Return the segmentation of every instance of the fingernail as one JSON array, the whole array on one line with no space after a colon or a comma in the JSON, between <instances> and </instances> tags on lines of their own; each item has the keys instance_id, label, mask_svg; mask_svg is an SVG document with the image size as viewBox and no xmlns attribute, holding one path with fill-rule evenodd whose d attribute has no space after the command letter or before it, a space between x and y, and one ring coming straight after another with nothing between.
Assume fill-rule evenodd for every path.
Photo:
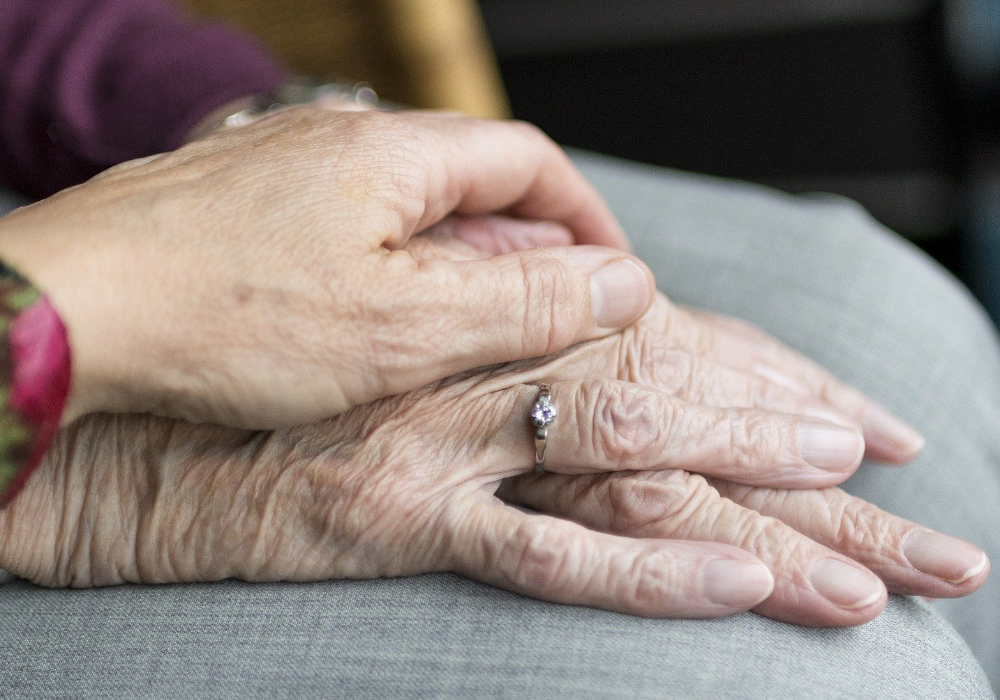
<instances>
[{"instance_id":1,"label":"fingernail","mask_svg":"<svg viewBox=\"0 0 1000 700\"><path fill-rule=\"evenodd\" d=\"M774 579L768 568L761 563L739 560L715 559L708 562L703 568L703 592L710 601L719 605L741 609L748 609L758 604L770 596L774 588Z\"/></svg>"},{"instance_id":2,"label":"fingernail","mask_svg":"<svg viewBox=\"0 0 1000 700\"><path fill-rule=\"evenodd\" d=\"M924 438L914 429L901 421L880 406L872 406L868 410L863 423L866 438L870 445L897 452L907 455L914 455L922 449L925 443Z\"/></svg>"},{"instance_id":3,"label":"fingernail","mask_svg":"<svg viewBox=\"0 0 1000 700\"><path fill-rule=\"evenodd\" d=\"M802 421L798 429L798 441L801 458L812 466L820 469L836 471L846 471L856 466L862 458L864 449L864 440L858 431L848 428L823 422Z\"/></svg>"},{"instance_id":4,"label":"fingernail","mask_svg":"<svg viewBox=\"0 0 1000 700\"><path fill-rule=\"evenodd\" d=\"M923 573L957 584L966 581L984 570L988 561L985 553L970 543L931 530L919 529L913 531L906 539L903 546L903 553L908 562L915 568Z\"/></svg>"},{"instance_id":5,"label":"fingernail","mask_svg":"<svg viewBox=\"0 0 1000 700\"><path fill-rule=\"evenodd\" d=\"M645 270L635 262L626 258L620 258L601 267L591 277L590 284L594 318L597 325L603 328L616 328L628 325L637 319L649 305L650 297L649 283Z\"/></svg>"},{"instance_id":6,"label":"fingernail","mask_svg":"<svg viewBox=\"0 0 1000 700\"><path fill-rule=\"evenodd\" d=\"M813 564L809 576L813 588L822 596L839 607L848 610L860 609L876 603L883 595L884 588L880 580L868 571L847 564L838 560L828 558L819 560Z\"/></svg>"}]
</instances>

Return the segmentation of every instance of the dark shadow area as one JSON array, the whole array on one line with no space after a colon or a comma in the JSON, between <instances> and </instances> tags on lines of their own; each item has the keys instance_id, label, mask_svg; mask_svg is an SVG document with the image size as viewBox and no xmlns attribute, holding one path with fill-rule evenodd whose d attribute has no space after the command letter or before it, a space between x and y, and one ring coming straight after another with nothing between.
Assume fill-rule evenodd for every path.
<instances>
[{"instance_id":1,"label":"dark shadow area","mask_svg":"<svg viewBox=\"0 0 1000 700\"><path fill-rule=\"evenodd\" d=\"M858 200L883 222L917 243L962 278L997 312L1000 302L991 305L991 286L1000 290L1000 255L992 262L981 234L970 236L969 218L975 218L976 182L983 180L981 154L995 124L991 96L964 77L952 47L957 19L946 2L763 2L750 7L726 0L706 0L702 3L641 0L610 3L605 0L484 0L482 5L515 115L540 125L559 142L653 164L760 182L793 192L830 191Z\"/></svg>"}]
</instances>

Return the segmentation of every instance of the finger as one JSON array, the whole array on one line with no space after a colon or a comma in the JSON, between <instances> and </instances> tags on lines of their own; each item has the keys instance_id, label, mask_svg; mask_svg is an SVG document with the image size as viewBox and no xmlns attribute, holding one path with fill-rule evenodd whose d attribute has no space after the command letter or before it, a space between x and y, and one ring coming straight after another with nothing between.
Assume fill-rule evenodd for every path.
<instances>
[{"instance_id":1,"label":"finger","mask_svg":"<svg viewBox=\"0 0 1000 700\"><path fill-rule=\"evenodd\" d=\"M755 408L792 415L801 415L845 426L860 431L860 425L849 417L835 410L827 403L787 388L782 384L762 376L727 367L677 348L666 347L660 340L646 345L646 351L654 355L654 359L648 361L635 374L633 381L660 389L680 400L709 406L731 408Z\"/></svg>"},{"instance_id":2,"label":"finger","mask_svg":"<svg viewBox=\"0 0 1000 700\"><path fill-rule=\"evenodd\" d=\"M590 606L625 613L654 617L702 618L717 617L749 609L768 596L774 584L770 572L746 552L725 545L618 537L589 530L577 524L547 516L527 514L496 502L475 502L456 525L461 539L454 552L450 567L459 574L516 592L552 602Z\"/></svg>"},{"instance_id":3,"label":"finger","mask_svg":"<svg viewBox=\"0 0 1000 700\"><path fill-rule=\"evenodd\" d=\"M480 214L507 212L523 218L554 221L563 224L573 232L577 243L609 246L627 251L631 249L624 233L600 195L575 167L563 150L537 128L522 122L440 117L410 114L408 121L419 121L422 127L437 135L439 141L431 146L435 157L422 159L424 174L413 194L418 200L415 207L402 207L404 238L435 223L451 213Z\"/></svg>"},{"instance_id":4,"label":"finger","mask_svg":"<svg viewBox=\"0 0 1000 700\"><path fill-rule=\"evenodd\" d=\"M738 320L704 312L674 307L669 318L669 334L689 346L694 346L721 364L757 374L792 390L807 394L827 403L835 410L858 422L862 426L870 458L893 463L903 463L912 459L923 448L924 440L916 431L860 392L838 380L812 360L807 359L751 325Z\"/></svg>"},{"instance_id":5,"label":"finger","mask_svg":"<svg viewBox=\"0 0 1000 700\"><path fill-rule=\"evenodd\" d=\"M374 275L383 282L370 306L387 308L379 324L365 331L369 339L384 335L393 352L367 352L363 358L370 363L369 373L382 383L379 394L396 394L475 367L548 355L583 340L607 336L641 316L652 299L655 288L651 273L636 259L612 249L587 246L568 246L515 252L508 255L460 262L424 260L414 269L410 263L399 270L399 252L382 258Z\"/></svg>"},{"instance_id":6,"label":"finger","mask_svg":"<svg viewBox=\"0 0 1000 700\"><path fill-rule=\"evenodd\" d=\"M974 545L934 531L884 511L839 489L794 492L744 488L730 483L712 482L721 494L753 510L779 519L810 538L862 564L877 574L894 593L942 598L951 598L967 595L980 587L988 575L989 561L985 553ZM816 517L816 513L825 513L824 517Z\"/></svg>"},{"instance_id":7,"label":"finger","mask_svg":"<svg viewBox=\"0 0 1000 700\"><path fill-rule=\"evenodd\" d=\"M752 409L720 409L681 402L657 391L626 382L607 380L564 382L551 385L551 400L558 413L548 431L544 468L563 473L607 471L684 469L753 485L778 485L795 488L816 488L841 483L859 466L864 444L857 430L812 419ZM506 419L507 429L492 444L498 463L510 464L512 454L525 471L534 463L534 448L526 418L523 422ZM501 414L527 417L538 394L537 387L523 386L499 393L510 407Z\"/></svg>"},{"instance_id":8,"label":"finger","mask_svg":"<svg viewBox=\"0 0 1000 700\"><path fill-rule=\"evenodd\" d=\"M673 538L729 544L746 550L766 564L775 577L775 592L753 610L769 617L797 624L817 626L844 626L861 624L874 618L887 603L886 589L877 577L853 560L814 541L775 519L763 516L720 496L703 478L680 471L645 474L617 474L581 477L554 475L527 476L505 481L497 495L510 502L576 521L587 527L622 536L645 538Z\"/></svg>"},{"instance_id":9,"label":"finger","mask_svg":"<svg viewBox=\"0 0 1000 700\"><path fill-rule=\"evenodd\" d=\"M486 215L474 216L455 216L448 217L421 234L421 238L426 237L442 245L447 245L454 241L465 243L479 254L453 258L467 260L499 255L540 247L570 246L573 242L572 232L564 226L555 222L543 221L532 221L505 216Z\"/></svg>"},{"instance_id":10,"label":"finger","mask_svg":"<svg viewBox=\"0 0 1000 700\"><path fill-rule=\"evenodd\" d=\"M792 415L802 415L860 430L857 422L835 410L827 403L758 375L729 367L675 345L661 333L644 328L648 314L628 336L603 346L591 345L589 353L579 353L572 362L552 362L546 368L546 377L550 382L571 381L583 376L625 380L659 390L678 400L720 408L755 408Z\"/></svg>"}]
</instances>

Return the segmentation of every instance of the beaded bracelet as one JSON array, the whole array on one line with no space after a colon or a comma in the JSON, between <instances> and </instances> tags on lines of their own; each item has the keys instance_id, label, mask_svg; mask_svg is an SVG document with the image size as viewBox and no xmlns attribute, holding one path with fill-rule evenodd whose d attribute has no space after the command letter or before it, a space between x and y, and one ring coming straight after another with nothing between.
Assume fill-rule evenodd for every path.
<instances>
[{"instance_id":1,"label":"beaded bracelet","mask_svg":"<svg viewBox=\"0 0 1000 700\"><path fill-rule=\"evenodd\" d=\"M66 328L51 302L17 272L0 263L0 507L9 503L18 493L41 462L57 432L69 392L71 371L70 350Z\"/></svg>"}]
</instances>

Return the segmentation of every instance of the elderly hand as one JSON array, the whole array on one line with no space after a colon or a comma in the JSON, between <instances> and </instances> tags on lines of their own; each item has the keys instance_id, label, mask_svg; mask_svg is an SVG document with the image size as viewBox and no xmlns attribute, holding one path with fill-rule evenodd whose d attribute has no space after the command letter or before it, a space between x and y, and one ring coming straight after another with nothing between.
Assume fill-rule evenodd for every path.
<instances>
[{"instance_id":1,"label":"elderly hand","mask_svg":"<svg viewBox=\"0 0 1000 700\"><path fill-rule=\"evenodd\" d=\"M47 292L68 328L73 357L73 386L64 422L89 412L144 412L257 429L305 423L478 366L541 355L608 334L638 318L652 300L653 280L647 269L628 254L625 238L599 196L551 141L529 125L415 113L343 112L303 108L282 111L245 128L223 131L175 152L118 166L90 182L10 215L0 222L0 256ZM453 213L475 215L499 211L521 218L520 229L551 230L554 221L571 231L580 246L518 251L486 260L418 262L402 247L411 236Z\"/></svg>"},{"instance_id":2,"label":"elderly hand","mask_svg":"<svg viewBox=\"0 0 1000 700\"><path fill-rule=\"evenodd\" d=\"M752 487L674 470L577 476L551 474L522 476L504 482L497 495L506 501L577 522L587 528L615 535L652 540L715 542L738 546L766 563L776 580L773 594L752 608L757 613L787 622L811 626L844 626L861 624L871 620L884 608L886 587L891 593L941 598L966 596L979 588L988 576L989 562L985 554L975 546L895 516L837 488L817 490L793 490Z\"/></svg>"},{"instance_id":3,"label":"elderly hand","mask_svg":"<svg viewBox=\"0 0 1000 700\"><path fill-rule=\"evenodd\" d=\"M545 360L523 362L453 379L352 410L331 421L270 433L252 433L137 416L91 416L64 431L24 493L0 516L0 567L45 585L106 585L124 581L309 580L451 571L540 598L654 616L713 617L751 608L775 618L807 624L850 625L873 619L886 603L885 581L893 591L939 597L966 595L986 579L986 558L978 549L877 510L837 490L784 491L773 486L830 486L847 477L860 460L860 439L854 429L766 409L771 404L800 414L818 400L720 367L706 374L706 361L683 364L684 349L669 350L664 320L686 317L661 298L635 329L582 345ZM560 415L550 430L547 467L553 474L521 476L532 468L534 453L526 417L540 381L550 381ZM825 432L845 435L844 446L814 451L815 466L803 458L804 437ZM527 514L504 504L494 496L498 495L549 514ZM834 402L854 394L824 378ZM571 379L585 370L592 380Z\"/></svg>"},{"instance_id":4,"label":"elderly hand","mask_svg":"<svg viewBox=\"0 0 1000 700\"><path fill-rule=\"evenodd\" d=\"M633 327L571 355L570 370L552 376L564 379L595 377L621 378L655 387L685 401L721 407L763 407L779 412L809 416L862 431L868 458L899 464L910 461L924 446L922 436L872 400L833 377L829 372L750 324L734 318L678 306L659 293L650 309ZM451 260L477 259L539 245L569 244L572 234L556 225L542 232L526 230L504 217L450 217L409 242L408 249L416 258ZM853 436L840 432L847 454L853 454Z\"/></svg>"}]
</instances>

